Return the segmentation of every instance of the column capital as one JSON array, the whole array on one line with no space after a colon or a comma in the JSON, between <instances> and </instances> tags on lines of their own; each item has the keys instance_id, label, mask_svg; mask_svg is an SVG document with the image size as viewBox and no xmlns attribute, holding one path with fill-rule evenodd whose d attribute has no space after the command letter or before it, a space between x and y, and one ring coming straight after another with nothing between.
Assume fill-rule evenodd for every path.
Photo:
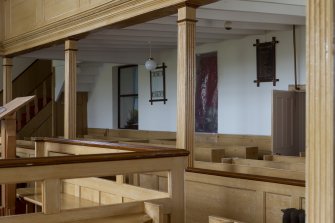
<instances>
[{"instance_id":1,"label":"column capital","mask_svg":"<svg viewBox=\"0 0 335 223\"><path fill-rule=\"evenodd\" d=\"M178 9L178 22L187 21L191 21L196 22L196 8L188 6L185 6Z\"/></svg>"},{"instance_id":2,"label":"column capital","mask_svg":"<svg viewBox=\"0 0 335 223\"><path fill-rule=\"evenodd\" d=\"M13 66L13 59L9 57L3 57L3 66Z\"/></svg>"},{"instance_id":3,"label":"column capital","mask_svg":"<svg viewBox=\"0 0 335 223\"><path fill-rule=\"evenodd\" d=\"M67 39L69 40L65 40L65 51L76 51L78 50L77 45L77 41L72 39Z\"/></svg>"}]
</instances>

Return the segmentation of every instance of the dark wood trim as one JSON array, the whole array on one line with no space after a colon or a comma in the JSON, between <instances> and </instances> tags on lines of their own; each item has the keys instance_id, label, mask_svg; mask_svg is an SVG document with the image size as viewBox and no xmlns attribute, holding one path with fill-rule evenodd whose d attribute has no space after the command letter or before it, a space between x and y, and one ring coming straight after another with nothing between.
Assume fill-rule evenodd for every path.
<instances>
[{"instance_id":1,"label":"dark wood trim","mask_svg":"<svg viewBox=\"0 0 335 223\"><path fill-rule=\"evenodd\" d=\"M132 160L143 159L152 159L173 157L177 157L188 156L188 152L186 150L176 149L166 150L151 151L137 152L119 153L101 154L85 155L67 156L45 157L28 158L12 159L6 159L0 160L0 168L23 167L28 167L45 166L66 164L85 163L101 162L118 161Z\"/></svg>"},{"instance_id":2,"label":"dark wood trim","mask_svg":"<svg viewBox=\"0 0 335 223\"><path fill-rule=\"evenodd\" d=\"M183 20L178 20L177 23L188 22L196 23L198 20L188 19L181 19Z\"/></svg>"},{"instance_id":3,"label":"dark wood trim","mask_svg":"<svg viewBox=\"0 0 335 223\"><path fill-rule=\"evenodd\" d=\"M66 144L84 146L91 146L95 147L112 149L129 151L140 152L149 151L153 151L168 150L166 151L172 150L176 150L173 148L154 146L138 145L131 144L121 143L114 143L106 142L79 140L71 139L55 138L39 137L35 137L37 138L32 138L33 141L40 142L46 142L62 144Z\"/></svg>"},{"instance_id":4,"label":"dark wood trim","mask_svg":"<svg viewBox=\"0 0 335 223\"><path fill-rule=\"evenodd\" d=\"M224 171L210 170L206 169L194 168L187 168L186 171L189 172L203 174L216 176L233 178L249 180L266 182L273 183L288 185L303 187L305 187L305 181L301 180L288 179L284 178L273 177L256 175L251 174L237 173L230 172Z\"/></svg>"}]
</instances>

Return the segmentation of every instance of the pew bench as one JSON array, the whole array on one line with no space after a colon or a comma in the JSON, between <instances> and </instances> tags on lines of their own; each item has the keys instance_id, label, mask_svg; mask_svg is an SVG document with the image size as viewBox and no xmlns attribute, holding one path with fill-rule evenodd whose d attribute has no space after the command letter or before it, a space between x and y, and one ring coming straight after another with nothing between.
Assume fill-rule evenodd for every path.
<instances>
[{"instance_id":1,"label":"pew bench","mask_svg":"<svg viewBox=\"0 0 335 223\"><path fill-rule=\"evenodd\" d=\"M200 161L213 162L220 163L222 158L233 158L254 159L258 159L258 147L252 146L217 146L218 145L211 147L196 147L195 150L195 160Z\"/></svg>"},{"instance_id":2,"label":"pew bench","mask_svg":"<svg viewBox=\"0 0 335 223\"><path fill-rule=\"evenodd\" d=\"M64 193L61 193L61 208L62 210L71 209L81 208L99 206L99 203L98 203L72 195ZM42 193L40 187L39 189L31 188L20 188L16 191L18 199L19 198L25 200L25 201L35 205L42 206Z\"/></svg>"},{"instance_id":3,"label":"pew bench","mask_svg":"<svg viewBox=\"0 0 335 223\"><path fill-rule=\"evenodd\" d=\"M243 222L238 221L226 218L219 217L215 216L209 216L209 223L243 223Z\"/></svg>"},{"instance_id":4,"label":"pew bench","mask_svg":"<svg viewBox=\"0 0 335 223\"><path fill-rule=\"evenodd\" d=\"M220 160L225 157L225 149L221 148L196 148L195 151L195 160L199 161L214 162L218 163L222 161Z\"/></svg>"},{"instance_id":5,"label":"pew bench","mask_svg":"<svg viewBox=\"0 0 335 223\"><path fill-rule=\"evenodd\" d=\"M295 163L305 163L306 158L305 157L297 156L292 156L276 155L264 155L263 158L263 160L272 161L280 162Z\"/></svg>"},{"instance_id":6,"label":"pew bench","mask_svg":"<svg viewBox=\"0 0 335 223\"><path fill-rule=\"evenodd\" d=\"M241 165L253 167L260 167L277 169L290 170L294 171L305 172L305 164L303 163L299 163L281 162L277 161L257 160L249 159L231 158L223 158L221 159L222 163L227 163L237 165Z\"/></svg>"}]
</instances>

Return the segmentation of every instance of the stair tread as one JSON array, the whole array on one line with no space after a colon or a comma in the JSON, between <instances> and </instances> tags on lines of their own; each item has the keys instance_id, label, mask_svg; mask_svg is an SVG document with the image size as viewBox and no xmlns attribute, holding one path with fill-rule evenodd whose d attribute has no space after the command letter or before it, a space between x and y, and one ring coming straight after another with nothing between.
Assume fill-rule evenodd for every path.
<instances>
[{"instance_id":1,"label":"stair tread","mask_svg":"<svg viewBox=\"0 0 335 223\"><path fill-rule=\"evenodd\" d=\"M134 214L123 216L106 217L102 218L98 218L83 220L75 221L71 221L71 223L92 223L90 222L99 223L111 223L109 222L118 223L152 223L152 219L146 214L142 213L143 214Z\"/></svg>"}]
</instances>

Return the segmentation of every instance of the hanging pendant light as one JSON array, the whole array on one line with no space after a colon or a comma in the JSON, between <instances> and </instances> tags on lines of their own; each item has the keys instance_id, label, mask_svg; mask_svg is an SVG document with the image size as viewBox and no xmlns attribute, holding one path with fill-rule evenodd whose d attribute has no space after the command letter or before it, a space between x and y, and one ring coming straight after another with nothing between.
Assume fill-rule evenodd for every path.
<instances>
[{"instance_id":1,"label":"hanging pendant light","mask_svg":"<svg viewBox=\"0 0 335 223\"><path fill-rule=\"evenodd\" d=\"M151 42L149 42L150 54L149 58L146 60L145 64L145 68L150 71L154 70L157 66L157 65L156 61L152 58L151 53Z\"/></svg>"}]
</instances>

